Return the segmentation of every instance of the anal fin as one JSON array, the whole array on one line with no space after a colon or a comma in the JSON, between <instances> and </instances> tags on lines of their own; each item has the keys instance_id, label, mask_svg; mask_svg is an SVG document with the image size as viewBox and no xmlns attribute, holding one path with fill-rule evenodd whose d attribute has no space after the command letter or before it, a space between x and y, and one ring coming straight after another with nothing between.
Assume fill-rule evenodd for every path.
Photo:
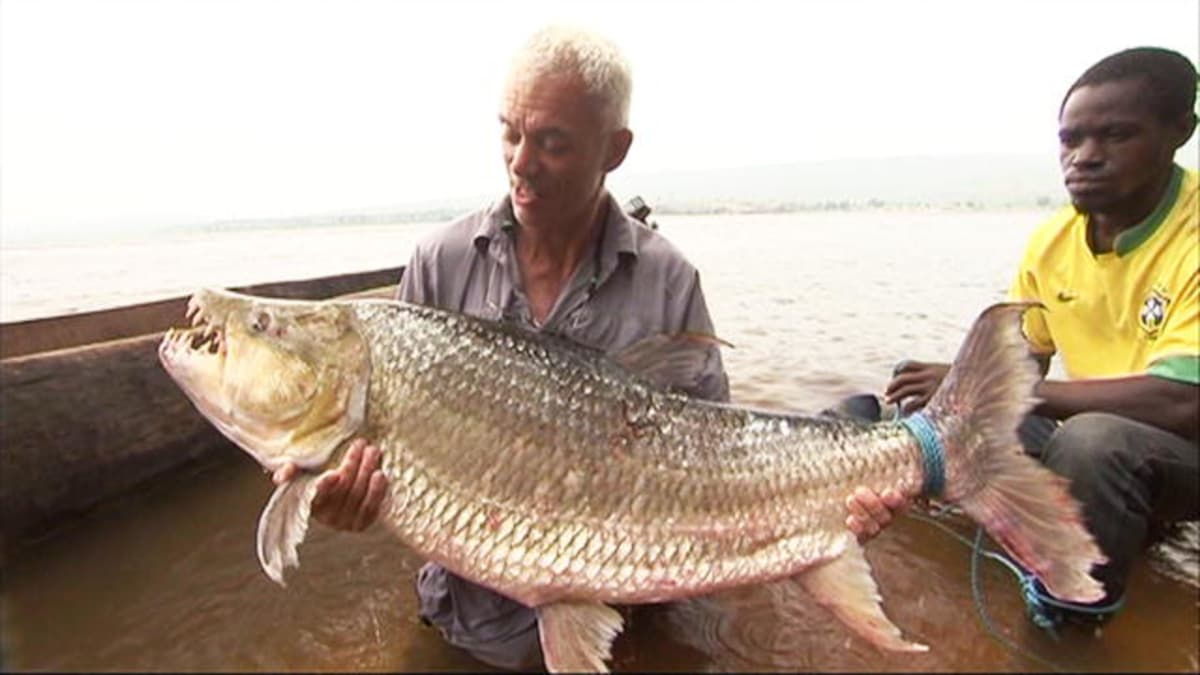
<instances>
[{"instance_id":1,"label":"anal fin","mask_svg":"<svg viewBox=\"0 0 1200 675\"><path fill-rule=\"evenodd\" d=\"M904 640L900 631L882 611L880 595L869 565L859 544L851 538L844 551L840 556L803 572L796 578L819 603L831 611L854 632L881 648L896 651L925 652L929 646Z\"/></svg>"},{"instance_id":2,"label":"anal fin","mask_svg":"<svg viewBox=\"0 0 1200 675\"><path fill-rule=\"evenodd\" d=\"M541 606L537 608L540 638L546 669L551 672L607 672L606 660L610 658L612 642L622 629L623 619L617 611L601 603L565 601Z\"/></svg>"}]
</instances>

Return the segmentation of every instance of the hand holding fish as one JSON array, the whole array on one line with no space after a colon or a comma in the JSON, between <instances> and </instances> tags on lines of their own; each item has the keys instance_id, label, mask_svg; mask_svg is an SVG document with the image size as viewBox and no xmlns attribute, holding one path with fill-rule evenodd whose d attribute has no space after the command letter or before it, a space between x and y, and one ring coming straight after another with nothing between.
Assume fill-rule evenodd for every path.
<instances>
[{"instance_id":1,"label":"hand holding fish","mask_svg":"<svg viewBox=\"0 0 1200 675\"><path fill-rule=\"evenodd\" d=\"M333 529L361 532L376 521L385 496L386 480L380 468L380 450L359 437L353 441L342 461L337 467L322 474L312 505L311 516ZM273 480L276 485L283 485L290 481L298 470L295 464L286 463L273 473Z\"/></svg>"},{"instance_id":2,"label":"hand holding fish","mask_svg":"<svg viewBox=\"0 0 1200 675\"><path fill-rule=\"evenodd\" d=\"M866 487L860 486L845 500L848 515L845 522L847 528L855 534L860 544L864 544L877 535L890 524L893 518L906 510L908 502L900 493L892 489L888 489L878 494Z\"/></svg>"},{"instance_id":3,"label":"hand holding fish","mask_svg":"<svg viewBox=\"0 0 1200 675\"><path fill-rule=\"evenodd\" d=\"M893 379L886 386L884 401L890 405L904 400L901 413L907 415L925 406L936 391L950 369L950 364L940 363L929 363L914 361L904 361L896 368Z\"/></svg>"}]
</instances>

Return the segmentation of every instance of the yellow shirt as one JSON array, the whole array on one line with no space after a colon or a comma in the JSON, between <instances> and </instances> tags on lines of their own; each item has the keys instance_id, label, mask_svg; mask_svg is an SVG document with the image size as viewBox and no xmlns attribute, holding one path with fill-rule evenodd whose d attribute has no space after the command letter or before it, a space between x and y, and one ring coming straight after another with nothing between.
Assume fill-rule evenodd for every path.
<instances>
[{"instance_id":1,"label":"yellow shirt","mask_svg":"<svg viewBox=\"0 0 1200 675\"><path fill-rule=\"evenodd\" d=\"M1145 373L1200 385L1200 230L1198 226L1198 172L1177 167L1162 201L1145 221L1117 236L1112 253L1094 254L1087 244L1087 217L1067 205L1034 232L1008 296L1013 299L1037 299L1048 309L1027 311L1023 330L1037 353L1059 353L1069 378L1110 377Z\"/></svg>"}]
</instances>

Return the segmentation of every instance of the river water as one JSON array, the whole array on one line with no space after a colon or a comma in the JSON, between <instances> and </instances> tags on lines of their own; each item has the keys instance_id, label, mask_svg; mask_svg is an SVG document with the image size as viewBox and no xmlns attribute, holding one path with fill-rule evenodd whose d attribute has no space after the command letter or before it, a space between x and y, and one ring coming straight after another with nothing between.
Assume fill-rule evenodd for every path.
<instances>
[{"instance_id":1,"label":"river water","mask_svg":"<svg viewBox=\"0 0 1200 675\"><path fill-rule=\"evenodd\" d=\"M285 590L260 572L253 548L257 517L273 486L248 457L231 447L215 460L187 467L92 512L11 558L3 580L3 668L10 670L487 670L483 665L446 645L416 618L412 581L420 562L380 527L355 535L313 526ZM1025 240L1044 212L879 211L766 215L660 216L661 228L698 266L719 335L735 345L724 353L736 402L816 412L850 393L882 390L892 365L901 358L949 359L975 314L1002 296ZM769 588L726 593L714 599L639 610L615 645L614 670L817 670L856 671L1199 670L1200 611L1195 529L1153 548L1136 569L1126 608L1100 630L1069 627L1052 637L1028 622L1014 577L1001 565L983 558L973 592L970 547L924 518L902 517L867 547L886 611L907 637L930 644L928 654L885 654L846 632L838 621L806 598L794 598L789 625L763 617L757 609ZM89 246L12 249L0 252L4 321L131 303L182 294L201 284L236 285L391 266L404 261L414 239L433 225L246 233ZM956 517L938 521L960 536L973 537L974 528Z\"/></svg>"}]
</instances>

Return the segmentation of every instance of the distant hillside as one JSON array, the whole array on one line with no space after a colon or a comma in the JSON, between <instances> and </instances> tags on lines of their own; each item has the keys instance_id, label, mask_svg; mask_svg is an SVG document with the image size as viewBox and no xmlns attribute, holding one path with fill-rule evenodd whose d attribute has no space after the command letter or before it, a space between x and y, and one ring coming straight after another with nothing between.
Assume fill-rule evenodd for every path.
<instances>
[{"instance_id":1,"label":"distant hillside","mask_svg":"<svg viewBox=\"0 0 1200 675\"><path fill-rule=\"evenodd\" d=\"M789 163L749 167L644 173L614 172L608 183L622 203L638 194L658 213L779 212L810 210L909 207L986 209L1046 207L1066 201L1053 153L1047 156L987 155L853 159ZM503 184L492 193L399 204L340 209L326 212L281 214L265 218L240 218L198 223L118 224L84 228L47 228L15 237L5 229L2 242L7 246L27 240L110 240L115 237L139 237L147 234L196 233L275 228L299 228L444 221L485 204L503 194ZM1180 151L1183 163L1194 167L1196 161L1187 159L1194 141Z\"/></svg>"},{"instance_id":2,"label":"distant hillside","mask_svg":"<svg viewBox=\"0 0 1200 675\"><path fill-rule=\"evenodd\" d=\"M1011 156L960 156L956 157L907 157L803 162L735 168L636 174L617 171L609 178L610 187L622 202L638 194L658 213L680 213L780 211L822 209L883 208L891 206L915 206L981 209L1044 206L1064 201L1058 170L1053 157ZM305 227L443 221L485 204L502 194L502 186L493 194L266 219L234 219L205 225L204 230L246 229L256 227Z\"/></svg>"},{"instance_id":3,"label":"distant hillside","mask_svg":"<svg viewBox=\"0 0 1200 675\"><path fill-rule=\"evenodd\" d=\"M788 163L775 165L637 175L614 174L610 182L614 192L622 196L639 194L658 211L756 210L784 210L814 208L850 208L868 206L913 205L988 208L1044 205L1061 202L1065 198L1055 158L1037 156L960 156L956 157L909 157Z\"/></svg>"}]
</instances>

